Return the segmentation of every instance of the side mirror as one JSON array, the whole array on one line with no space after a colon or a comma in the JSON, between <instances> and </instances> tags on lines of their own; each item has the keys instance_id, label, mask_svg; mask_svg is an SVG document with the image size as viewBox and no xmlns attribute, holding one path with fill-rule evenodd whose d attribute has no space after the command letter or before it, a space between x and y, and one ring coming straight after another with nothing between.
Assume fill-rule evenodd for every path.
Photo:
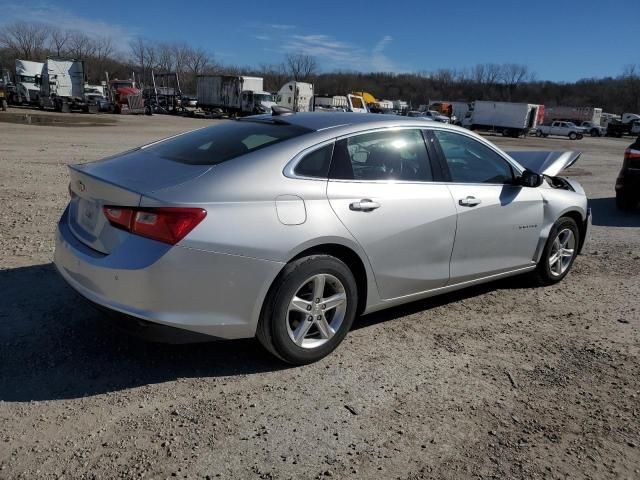
<instances>
[{"instance_id":1,"label":"side mirror","mask_svg":"<svg viewBox=\"0 0 640 480\"><path fill-rule=\"evenodd\" d=\"M525 169L519 179L520 181L520 185L527 187L533 187L531 188L539 187L543 182L543 177L542 175L527 169Z\"/></svg>"}]
</instances>

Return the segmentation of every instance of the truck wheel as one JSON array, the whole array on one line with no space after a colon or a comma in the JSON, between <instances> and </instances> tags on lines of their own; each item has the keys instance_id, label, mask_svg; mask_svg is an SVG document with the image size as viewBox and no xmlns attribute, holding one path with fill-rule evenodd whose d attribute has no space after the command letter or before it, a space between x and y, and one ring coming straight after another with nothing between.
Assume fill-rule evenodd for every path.
<instances>
[{"instance_id":1,"label":"truck wheel","mask_svg":"<svg viewBox=\"0 0 640 480\"><path fill-rule=\"evenodd\" d=\"M584 135L580 133L577 135L577 139L580 140L584 138Z\"/></svg>"},{"instance_id":2,"label":"truck wheel","mask_svg":"<svg viewBox=\"0 0 640 480\"><path fill-rule=\"evenodd\" d=\"M569 135L569 139L574 140L578 139L577 138L577 134L574 132L570 132Z\"/></svg>"},{"instance_id":3,"label":"truck wheel","mask_svg":"<svg viewBox=\"0 0 640 480\"><path fill-rule=\"evenodd\" d=\"M539 137L543 137L543 135L542 131L538 130L536 132L536 136Z\"/></svg>"},{"instance_id":4,"label":"truck wheel","mask_svg":"<svg viewBox=\"0 0 640 480\"><path fill-rule=\"evenodd\" d=\"M600 135L598 130L596 129L592 129L590 132L591 137L599 137Z\"/></svg>"}]
</instances>

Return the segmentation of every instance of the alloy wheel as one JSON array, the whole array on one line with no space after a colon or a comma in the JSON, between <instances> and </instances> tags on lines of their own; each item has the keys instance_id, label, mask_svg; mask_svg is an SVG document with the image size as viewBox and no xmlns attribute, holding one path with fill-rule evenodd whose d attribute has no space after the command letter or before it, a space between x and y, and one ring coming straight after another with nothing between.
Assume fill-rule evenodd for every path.
<instances>
[{"instance_id":1,"label":"alloy wheel","mask_svg":"<svg viewBox=\"0 0 640 480\"><path fill-rule=\"evenodd\" d=\"M576 241L574 233L571 229L566 228L559 232L553 242L549 256L549 269L552 275L556 277L563 275L569 267L575 254Z\"/></svg>"},{"instance_id":2,"label":"alloy wheel","mask_svg":"<svg viewBox=\"0 0 640 480\"><path fill-rule=\"evenodd\" d=\"M298 346L307 349L317 348L330 340L340 328L344 320L347 308L347 297L344 286L340 280L331 274L316 274L305 281L297 290L290 302L287 314L287 331L291 340Z\"/></svg>"}]
</instances>

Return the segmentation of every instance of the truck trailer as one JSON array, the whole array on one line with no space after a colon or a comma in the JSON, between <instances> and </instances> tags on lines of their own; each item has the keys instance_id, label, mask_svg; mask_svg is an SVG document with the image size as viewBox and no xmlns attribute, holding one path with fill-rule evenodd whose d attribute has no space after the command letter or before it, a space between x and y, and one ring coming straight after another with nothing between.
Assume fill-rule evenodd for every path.
<instances>
[{"instance_id":1,"label":"truck trailer","mask_svg":"<svg viewBox=\"0 0 640 480\"><path fill-rule=\"evenodd\" d=\"M276 96L276 103L280 106L286 107L296 112L308 112L313 110L313 102L314 92L313 85L309 83L293 81L290 81L281 87Z\"/></svg>"},{"instance_id":2,"label":"truck trailer","mask_svg":"<svg viewBox=\"0 0 640 480\"><path fill-rule=\"evenodd\" d=\"M482 130L500 133L504 136L510 136L515 138L528 135L530 131L537 126L541 119L541 110L544 111L544 106L535 104L504 102L482 101L474 101L462 122L464 126L472 130Z\"/></svg>"},{"instance_id":3,"label":"truck trailer","mask_svg":"<svg viewBox=\"0 0 640 480\"><path fill-rule=\"evenodd\" d=\"M69 59L47 58L42 68L42 73L36 79L40 86L39 105L41 109L50 108L60 112L69 112L74 109L92 113L97 113L97 105L87 101L84 90L85 86L85 80L84 61Z\"/></svg>"},{"instance_id":4,"label":"truck trailer","mask_svg":"<svg viewBox=\"0 0 640 480\"><path fill-rule=\"evenodd\" d=\"M271 94L264 91L262 78L258 77L219 75L198 75L197 80L197 92L198 104L204 111L214 111L233 116L258 114L271 112L271 108L276 105Z\"/></svg>"},{"instance_id":5,"label":"truck trailer","mask_svg":"<svg viewBox=\"0 0 640 480\"><path fill-rule=\"evenodd\" d=\"M552 106L554 107L546 107L544 119L545 123L549 123L555 120L569 121L579 125L584 122L589 122L596 126L600 126L603 112L602 108L588 107Z\"/></svg>"}]
</instances>

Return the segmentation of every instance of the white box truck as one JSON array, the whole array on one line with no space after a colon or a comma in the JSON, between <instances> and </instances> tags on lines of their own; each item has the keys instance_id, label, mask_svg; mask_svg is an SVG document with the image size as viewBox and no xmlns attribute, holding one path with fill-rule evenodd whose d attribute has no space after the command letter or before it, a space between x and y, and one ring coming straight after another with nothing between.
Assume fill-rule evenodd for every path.
<instances>
[{"instance_id":1,"label":"white box truck","mask_svg":"<svg viewBox=\"0 0 640 480\"><path fill-rule=\"evenodd\" d=\"M533 129L540 123L542 113L545 106L525 103L500 102L486 101L474 101L462 122L464 126L472 130L480 130L491 131L516 138L522 135L526 136Z\"/></svg>"},{"instance_id":2,"label":"white box truck","mask_svg":"<svg viewBox=\"0 0 640 480\"><path fill-rule=\"evenodd\" d=\"M290 81L281 87L276 96L276 103L280 106L288 108L296 112L308 112L313 110L313 102L314 92L313 85L309 83L293 81Z\"/></svg>"},{"instance_id":3,"label":"white box truck","mask_svg":"<svg viewBox=\"0 0 640 480\"><path fill-rule=\"evenodd\" d=\"M19 104L28 103L37 105L39 101L40 89L36 82L36 77L42 74L43 63L17 59L15 61L15 92L12 96L11 103Z\"/></svg>"},{"instance_id":4,"label":"white box truck","mask_svg":"<svg viewBox=\"0 0 640 480\"><path fill-rule=\"evenodd\" d=\"M68 112L75 109L93 113L97 113L97 105L87 101L84 89L85 85L84 62L79 60L69 59L48 58L43 66L41 75L36 79L40 87L39 107L43 109L52 108L60 112Z\"/></svg>"},{"instance_id":5,"label":"white box truck","mask_svg":"<svg viewBox=\"0 0 640 480\"><path fill-rule=\"evenodd\" d=\"M231 116L270 113L272 107L276 105L271 94L263 90L263 78L258 77L220 75L198 75L197 80L197 92L198 106L206 111L214 111Z\"/></svg>"}]
</instances>

